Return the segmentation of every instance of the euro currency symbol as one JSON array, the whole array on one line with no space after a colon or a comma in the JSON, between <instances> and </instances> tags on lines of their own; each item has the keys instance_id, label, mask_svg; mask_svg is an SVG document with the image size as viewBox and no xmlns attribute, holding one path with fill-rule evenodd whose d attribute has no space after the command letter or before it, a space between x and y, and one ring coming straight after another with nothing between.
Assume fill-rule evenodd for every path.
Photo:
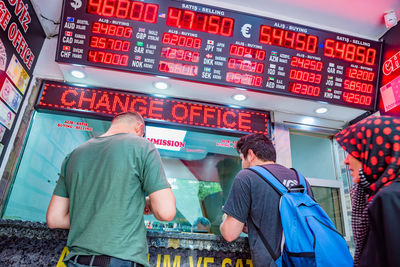
<instances>
[{"instance_id":1,"label":"euro currency symbol","mask_svg":"<svg viewBox=\"0 0 400 267\"><path fill-rule=\"evenodd\" d=\"M248 23L244 24L241 28L241 32L242 34L245 38L249 38L251 37L250 30L252 27L252 25L250 24L246 24Z\"/></svg>"}]
</instances>

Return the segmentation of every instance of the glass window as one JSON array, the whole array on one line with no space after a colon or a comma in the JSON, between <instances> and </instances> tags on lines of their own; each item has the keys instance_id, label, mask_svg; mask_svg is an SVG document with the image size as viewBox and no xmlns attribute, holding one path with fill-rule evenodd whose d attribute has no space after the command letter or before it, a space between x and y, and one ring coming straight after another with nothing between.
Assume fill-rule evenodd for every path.
<instances>
[{"instance_id":1,"label":"glass window","mask_svg":"<svg viewBox=\"0 0 400 267\"><path fill-rule=\"evenodd\" d=\"M290 133L290 143L292 162L293 168L298 169L306 178L313 178L313 181L329 180L334 181L338 180L335 169L336 167L331 136L306 133L302 132L292 131ZM331 219L340 233L345 234L343 222L344 220L342 210L342 205L340 195L340 188L335 188L323 186L316 184L311 184L315 199L325 211Z\"/></svg>"},{"instance_id":2,"label":"glass window","mask_svg":"<svg viewBox=\"0 0 400 267\"><path fill-rule=\"evenodd\" d=\"M297 132L290 132L290 143L293 169L294 168L298 170L306 177L310 178L327 179L336 180L335 169L332 148L332 143L330 138L324 136L308 135Z\"/></svg>"},{"instance_id":3,"label":"glass window","mask_svg":"<svg viewBox=\"0 0 400 267\"><path fill-rule=\"evenodd\" d=\"M341 208L340 201L340 192L338 188L321 187L313 186L312 185L312 189L314 196L315 201L320 204L320 205L332 220L338 231L342 234L344 234L343 221Z\"/></svg>"},{"instance_id":4,"label":"glass window","mask_svg":"<svg viewBox=\"0 0 400 267\"><path fill-rule=\"evenodd\" d=\"M153 230L164 231L175 231L209 233L219 234L219 225L221 221L222 213L221 208L227 197L234 178L241 167L240 160L235 149L236 142L240 137L236 135L222 135L214 132L149 125L146 128L146 137L155 144L160 153L168 180L176 197L177 214L173 221L166 223L157 221L153 216L145 216L146 227ZM100 135L108 129L110 122L101 120L37 112L32 119L31 126L9 196L2 218L44 222L47 207L58 178L58 174L64 157L80 144L95 136Z\"/></svg>"}]
</instances>

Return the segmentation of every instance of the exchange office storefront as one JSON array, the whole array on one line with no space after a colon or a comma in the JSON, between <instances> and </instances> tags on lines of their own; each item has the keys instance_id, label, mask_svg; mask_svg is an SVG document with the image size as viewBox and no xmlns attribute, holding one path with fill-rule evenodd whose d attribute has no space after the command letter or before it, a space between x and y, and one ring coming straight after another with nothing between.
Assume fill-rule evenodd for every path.
<instances>
[{"instance_id":1,"label":"exchange office storefront","mask_svg":"<svg viewBox=\"0 0 400 267\"><path fill-rule=\"evenodd\" d=\"M173 221L167 223L156 220L154 216L145 216L145 221L150 249L149 260L152 266L252 266L246 238L242 236L238 241L229 244L223 240L219 233L222 214L221 207L225 201L235 175L241 168L239 157L235 149L236 142L241 135L248 133L270 133L271 129L269 112L252 110L167 98L157 98L152 96L121 91L98 88L80 87L54 82L44 82L34 111L26 138L3 211L1 225L2 233L11 236L7 241L0 241L0 247L9 253L2 253L3 263L10 265L23 262L30 262L35 265L41 263L45 266L55 266L61 255L64 257L67 232L60 230L49 230L44 224L47 207L58 178L59 171L63 158L76 147L91 138L100 135L108 129L112 117L117 113L128 110L135 110L143 115L146 121L146 138L155 144L159 151L166 171L167 177L176 197L177 205L177 214Z\"/></svg>"},{"instance_id":2,"label":"exchange office storefront","mask_svg":"<svg viewBox=\"0 0 400 267\"><path fill-rule=\"evenodd\" d=\"M64 266L60 260L68 251L64 247L66 243L67 231L59 230L49 230L44 223L47 207L58 178L58 172L65 155L82 143L106 131L114 114L127 110L135 110L143 115L146 121L146 138L155 144L159 151L170 183L177 200L177 214L173 221L167 223L158 221L154 216L145 216L145 225L148 230L149 260L152 266L252 266L246 235L229 244L220 236L219 229L222 214L221 210L236 174L241 168L240 160L235 149L236 141L245 133L267 133L275 139L275 135L270 112L236 108L219 105L168 98L158 98L143 94L99 88L81 87L62 83L45 81L42 85L28 131L9 190L6 203L3 208L0 235L8 237L0 241L2 263L9 265L24 263L47 266ZM329 186L310 180L316 198L334 221L339 231L344 232L339 186ZM303 135L291 135L290 142L296 147L295 143L317 142L314 136L310 139ZM307 164L301 160L298 164Z\"/></svg>"}]
</instances>

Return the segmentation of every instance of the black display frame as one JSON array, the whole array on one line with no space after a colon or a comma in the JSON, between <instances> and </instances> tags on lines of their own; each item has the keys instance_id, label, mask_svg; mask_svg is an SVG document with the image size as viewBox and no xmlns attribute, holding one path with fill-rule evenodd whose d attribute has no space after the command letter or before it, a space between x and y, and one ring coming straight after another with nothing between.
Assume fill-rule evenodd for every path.
<instances>
[{"instance_id":1,"label":"black display frame","mask_svg":"<svg viewBox=\"0 0 400 267\"><path fill-rule=\"evenodd\" d=\"M344 102L342 96L344 90L334 86L326 86L320 83L321 94L317 97L308 96L289 92L289 79L288 77L289 71L287 71L285 77L271 77L274 78L280 78L281 83L287 88L283 89L272 89L266 88L269 77L265 72L264 74L262 87L258 88L239 84L229 83L224 80L208 79L208 80L198 77L187 77L182 75L162 72L154 69L160 59L160 51L163 44L159 41L160 46L153 51L158 58L158 62L154 63L151 70L123 67L91 62L87 61L87 54L89 45L87 41L84 49L86 54L81 55L83 60L62 58L60 54L63 52L63 48L66 44L61 41L66 30L63 26L71 8L67 6L67 1L65 0L62 11L61 23L56 56L56 61L63 63L77 64L116 70L155 75L165 76L186 81L191 81L222 86L243 88L248 90L257 92L287 96L326 103L371 111L375 111L377 106L378 83L380 78L380 74L379 70L381 63L383 42L381 42L334 32L276 19L269 18L257 15L251 15L243 12L231 10L225 8L215 7L203 4L191 3L175 0L148 0L144 3L155 3L159 4L160 8L164 6L171 7L183 6L194 9L205 9L211 12L225 12L235 14L235 24L238 17L242 16L257 20L269 21L270 26L275 26L279 27L283 25L301 31L308 31L307 34L320 33L317 37L324 36L326 40L329 36L334 36L338 39L347 39L357 44L367 44L376 48L377 53L376 58L376 64L371 69L375 75L373 82L373 93L367 96L363 94L365 101L370 95L371 103L368 105L362 105ZM300 53L295 50L291 50L287 48L274 46L265 48L268 54L278 50L282 55L292 57ZM353 64L339 59L331 59L331 62L327 61L323 63L333 63L337 66L339 62L342 69L335 71L343 72L342 77L332 77L339 78L339 83L344 82L345 74L345 70ZM163 25L159 21L155 24L160 33L168 32L161 27L168 27ZM132 22L138 29L142 27L146 32L146 23L140 22ZM327 82L330 75L327 72L322 74L322 83ZM180 30L176 28L168 28L172 31L188 33L192 31L187 29ZM203 64L199 64L199 69L205 70L210 66ZM201 37L205 36L205 33L199 32L194 32L195 36ZM93 21L90 18L86 32L91 34L89 27ZM132 60L135 54L129 54L129 61L133 64L135 60ZM220 76L226 77L227 65ZM86 0L83 0L82 8L86 8ZM201 51L202 55L201 59L205 59L204 55L206 51ZM324 98L324 94L328 94L331 98ZM235 44L233 39L227 45ZM306 53L302 53L303 56L313 56ZM214 43L218 43L220 39L216 38ZM94 15L90 14L86 14L86 18ZM236 28L233 37L238 34ZM311 83L302 83L306 85L314 85ZM117 21L125 21L122 19L114 19ZM322 51L318 55L314 55L318 59ZM224 55L229 57L227 50ZM86 35L87 39L90 39L90 35ZM262 46L259 42L252 42ZM202 38L204 43L207 38ZM210 35L209 33L208 37L217 37ZM294 80L290 80L290 82L297 82ZM252 44L249 41L246 45ZM74 12L75 15L80 12ZM360 65L354 64L358 66L365 67ZM160 15L166 13L158 13ZM336 80L335 82L331 84L336 84ZM354 91L346 92L351 93Z\"/></svg>"}]
</instances>

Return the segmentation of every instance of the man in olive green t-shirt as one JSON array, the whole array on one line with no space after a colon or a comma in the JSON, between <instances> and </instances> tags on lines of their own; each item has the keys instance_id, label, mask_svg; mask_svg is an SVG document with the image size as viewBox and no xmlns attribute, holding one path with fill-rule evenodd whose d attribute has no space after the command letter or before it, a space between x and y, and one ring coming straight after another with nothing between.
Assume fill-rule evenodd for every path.
<instances>
[{"instance_id":1,"label":"man in olive green t-shirt","mask_svg":"<svg viewBox=\"0 0 400 267\"><path fill-rule=\"evenodd\" d=\"M165 175L160 156L154 145L144 138L144 120L137 112L126 112L116 116L107 132L100 136L91 139L78 147L65 158L61 168L61 173L48 208L46 220L49 227L54 228L70 229L67 244L70 252L64 261L68 261L68 267L89 266L149 266L146 255L148 251L143 214L153 214L158 220L171 221L176 213L174 196Z\"/></svg>"}]
</instances>

